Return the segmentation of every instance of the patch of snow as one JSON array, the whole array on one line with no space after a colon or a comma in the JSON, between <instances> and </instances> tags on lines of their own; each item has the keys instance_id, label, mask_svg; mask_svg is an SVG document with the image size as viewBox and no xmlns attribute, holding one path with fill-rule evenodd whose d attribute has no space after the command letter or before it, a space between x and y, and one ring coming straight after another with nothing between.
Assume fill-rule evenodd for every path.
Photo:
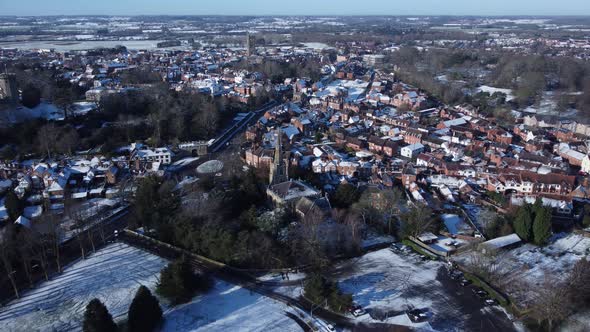
<instances>
[{"instance_id":1,"label":"patch of snow","mask_svg":"<svg viewBox=\"0 0 590 332\"><path fill-rule=\"evenodd\" d=\"M455 214L442 214L441 218L450 234L454 235L461 234L465 231L469 232L472 229L464 221L462 218Z\"/></svg>"},{"instance_id":2,"label":"patch of snow","mask_svg":"<svg viewBox=\"0 0 590 332\"><path fill-rule=\"evenodd\" d=\"M185 332L192 331L292 331L301 331L299 325L284 313L292 311L286 304L272 300L261 295L217 279L213 288L206 294L195 297L191 302L164 311L165 320L161 330L163 332L181 331Z\"/></svg>"},{"instance_id":3,"label":"patch of snow","mask_svg":"<svg viewBox=\"0 0 590 332\"><path fill-rule=\"evenodd\" d=\"M514 97L511 89L498 88L485 85L479 86L476 90L477 93L482 92L486 92L492 95L497 92L503 93L506 94L506 101L510 101L514 99Z\"/></svg>"}]
</instances>

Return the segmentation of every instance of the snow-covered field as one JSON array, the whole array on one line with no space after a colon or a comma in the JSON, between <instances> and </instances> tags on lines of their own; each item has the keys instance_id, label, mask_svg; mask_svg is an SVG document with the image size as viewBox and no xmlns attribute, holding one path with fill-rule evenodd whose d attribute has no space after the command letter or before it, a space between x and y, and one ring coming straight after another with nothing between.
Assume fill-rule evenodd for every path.
<instances>
[{"instance_id":1,"label":"snow-covered field","mask_svg":"<svg viewBox=\"0 0 590 332\"><path fill-rule=\"evenodd\" d=\"M165 311L165 320L162 332L193 331L275 331L279 332L302 331L301 327L293 320L284 314L286 312L297 313L293 309L284 304L251 292L238 286L217 280L213 289L204 295L195 297L191 302Z\"/></svg>"},{"instance_id":2,"label":"snow-covered field","mask_svg":"<svg viewBox=\"0 0 590 332\"><path fill-rule=\"evenodd\" d=\"M157 44L162 40L121 40L119 41L67 41L63 42L57 41L34 41L0 42L0 48L38 49L54 49L58 52L63 52L75 50L87 50L102 47L115 47L119 45L125 46L129 49L157 49Z\"/></svg>"},{"instance_id":3,"label":"snow-covered field","mask_svg":"<svg viewBox=\"0 0 590 332\"><path fill-rule=\"evenodd\" d=\"M335 270L334 277L344 292L352 293L354 302L366 309L368 313L358 318L359 321L388 323L408 326L422 330L453 331L469 330L472 326L473 321L502 316L502 312L494 308L483 308L480 300L473 297L468 288L462 288L453 280L448 284L444 263L437 261L421 261L416 254L400 255L391 252L389 248L369 253L359 258L349 260L337 266ZM417 323L412 323L404 312L410 308L427 309L431 316L427 322ZM380 316L385 317L383 321L376 319Z\"/></svg>"},{"instance_id":4,"label":"snow-covered field","mask_svg":"<svg viewBox=\"0 0 590 332\"><path fill-rule=\"evenodd\" d=\"M28 292L24 293L22 298L11 302L0 310L1 331L81 331L82 318L87 302L96 297L106 305L113 317L120 318L125 316L135 293L140 285L144 285L154 290L160 270L167 264L166 260L132 247L117 242L98 251L87 259L76 262L65 268L63 274L59 275Z\"/></svg>"},{"instance_id":5,"label":"snow-covered field","mask_svg":"<svg viewBox=\"0 0 590 332\"><path fill-rule=\"evenodd\" d=\"M167 264L166 260L122 243L114 243L100 250L86 259L76 262L65 268L62 274L24 294L21 299L13 301L0 309L1 331L21 332L38 331L80 331L86 304L95 297L102 301L116 320L125 319L130 304L136 291L140 285L145 285L154 292L160 270ZM159 299L165 314L164 331L298 331L302 330L294 320L285 315L285 311L299 316L299 311L284 304L223 281L216 280L214 288L206 294L195 297L190 303L170 308L164 299Z\"/></svg>"},{"instance_id":6,"label":"snow-covered field","mask_svg":"<svg viewBox=\"0 0 590 332\"><path fill-rule=\"evenodd\" d=\"M515 301L523 305L532 298L534 294L524 290L536 289L544 283L546 277L553 277L563 280L577 262L590 252L590 239L577 234L556 234L551 243L545 247L540 247L530 244L526 244L512 250L500 254L501 263L498 269L500 287L505 288ZM466 253L455 257L458 261L468 262L470 254Z\"/></svg>"}]
</instances>

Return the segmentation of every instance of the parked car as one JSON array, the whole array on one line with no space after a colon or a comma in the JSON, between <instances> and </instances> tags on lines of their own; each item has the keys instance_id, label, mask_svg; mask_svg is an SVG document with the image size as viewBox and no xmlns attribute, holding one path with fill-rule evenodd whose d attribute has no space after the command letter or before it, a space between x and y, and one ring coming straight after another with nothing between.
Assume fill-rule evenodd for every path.
<instances>
[{"instance_id":1,"label":"parked car","mask_svg":"<svg viewBox=\"0 0 590 332\"><path fill-rule=\"evenodd\" d=\"M465 287L466 286L472 283L470 282L472 281L470 281L466 279L462 279L460 282L460 285Z\"/></svg>"},{"instance_id":2,"label":"parked car","mask_svg":"<svg viewBox=\"0 0 590 332\"><path fill-rule=\"evenodd\" d=\"M474 289L474 294L480 298L486 298L488 297L488 293L483 290L479 289Z\"/></svg>"},{"instance_id":3,"label":"parked car","mask_svg":"<svg viewBox=\"0 0 590 332\"><path fill-rule=\"evenodd\" d=\"M491 306L496 305L498 304L496 300L495 299L491 299L489 298L484 301L486 305Z\"/></svg>"},{"instance_id":4,"label":"parked car","mask_svg":"<svg viewBox=\"0 0 590 332\"><path fill-rule=\"evenodd\" d=\"M391 244L389 248L391 252L397 253L401 251L400 245L394 243L392 244Z\"/></svg>"},{"instance_id":5,"label":"parked car","mask_svg":"<svg viewBox=\"0 0 590 332\"><path fill-rule=\"evenodd\" d=\"M327 326L327 330L331 332L335 332L336 331L335 327L331 324L328 324Z\"/></svg>"},{"instance_id":6,"label":"parked car","mask_svg":"<svg viewBox=\"0 0 590 332\"><path fill-rule=\"evenodd\" d=\"M413 310L408 310L406 313L408 317L413 323L422 322L428 319L428 315L426 310L418 309L411 309Z\"/></svg>"},{"instance_id":7,"label":"parked car","mask_svg":"<svg viewBox=\"0 0 590 332\"><path fill-rule=\"evenodd\" d=\"M463 273L460 271L456 270L452 270L449 274L450 274L451 279L457 280L463 278Z\"/></svg>"},{"instance_id":8,"label":"parked car","mask_svg":"<svg viewBox=\"0 0 590 332\"><path fill-rule=\"evenodd\" d=\"M407 253L405 254L412 252L412 249L408 246L402 244L398 246L400 247L399 248L402 253Z\"/></svg>"},{"instance_id":9,"label":"parked car","mask_svg":"<svg viewBox=\"0 0 590 332\"><path fill-rule=\"evenodd\" d=\"M352 313L355 317L358 317L363 315L367 313L366 312L363 308L359 308L355 309Z\"/></svg>"}]
</instances>

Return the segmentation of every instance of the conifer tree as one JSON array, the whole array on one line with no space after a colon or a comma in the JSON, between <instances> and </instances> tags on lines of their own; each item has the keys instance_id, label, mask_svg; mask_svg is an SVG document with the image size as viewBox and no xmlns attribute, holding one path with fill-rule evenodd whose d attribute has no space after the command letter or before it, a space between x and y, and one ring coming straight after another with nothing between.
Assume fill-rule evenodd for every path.
<instances>
[{"instance_id":1,"label":"conifer tree","mask_svg":"<svg viewBox=\"0 0 590 332\"><path fill-rule=\"evenodd\" d=\"M160 322L162 318L162 310L156 297L152 295L152 294L148 288L142 285L139 288L130 306L128 316L128 332L149 332L154 330Z\"/></svg>"},{"instance_id":2,"label":"conifer tree","mask_svg":"<svg viewBox=\"0 0 590 332\"><path fill-rule=\"evenodd\" d=\"M95 298L96 299L91 300L87 306L84 316L83 329L84 332L117 332L117 325L115 324L111 315L107 309L101 301Z\"/></svg>"}]
</instances>

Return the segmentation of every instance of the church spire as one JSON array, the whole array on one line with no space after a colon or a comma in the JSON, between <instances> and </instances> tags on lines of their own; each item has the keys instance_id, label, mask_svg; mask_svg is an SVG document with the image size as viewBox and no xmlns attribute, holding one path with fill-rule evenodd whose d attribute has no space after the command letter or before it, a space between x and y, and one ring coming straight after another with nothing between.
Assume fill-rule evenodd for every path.
<instances>
[{"instance_id":1,"label":"church spire","mask_svg":"<svg viewBox=\"0 0 590 332\"><path fill-rule=\"evenodd\" d=\"M284 158L282 150L282 134L280 128L278 128L275 134L277 137L275 143L275 150L273 162L270 168L269 180L269 184L272 185L288 181L288 166Z\"/></svg>"}]
</instances>

